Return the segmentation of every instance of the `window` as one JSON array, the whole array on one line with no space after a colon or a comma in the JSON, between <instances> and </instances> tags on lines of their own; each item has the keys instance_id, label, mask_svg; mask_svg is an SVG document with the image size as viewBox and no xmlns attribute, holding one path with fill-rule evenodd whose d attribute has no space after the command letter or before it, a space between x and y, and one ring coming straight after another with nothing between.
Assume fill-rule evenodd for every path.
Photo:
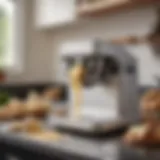
<instances>
[{"instance_id":1,"label":"window","mask_svg":"<svg viewBox=\"0 0 160 160\"><path fill-rule=\"evenodd\" d=\"M0 0L0 67L2 68L12 66L14 61L14 38L13 40L14 36L14 1L10 0Z\"/></svg>"}]
</instances>

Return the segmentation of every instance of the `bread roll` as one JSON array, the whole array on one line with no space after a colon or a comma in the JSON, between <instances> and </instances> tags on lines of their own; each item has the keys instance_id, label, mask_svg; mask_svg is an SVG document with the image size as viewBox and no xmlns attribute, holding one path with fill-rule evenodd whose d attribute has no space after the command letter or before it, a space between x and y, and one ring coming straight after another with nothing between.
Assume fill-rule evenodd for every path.
<instances>
[{"instance_id":1,"label":"bread roll","mask_svg":"<svg viewBox=\"0 0 160 160\"><path fill-rule=\"evenodd\" d=\"M13 115L8 108L9 107L4 107L6 106L2 107L1 106L0 113L0 118L1 122L3 120L10 120L13 116Z\"/></svg>"},{"instance_id":2,"label":"bread roll","mask_svg":"<svg viewBox=\"0 0 160 160\"><path fill-rule=\"evenodd\" d=\"M29 95L28 99L27 99L25 104L26 104L27 115L38 116L42 116L46 115L49 111L49 110L51 107L49 101L45 99L44 98L32 93L32 94Z\"/></svg>"},{"instance_id":3,"label":"bread roll","mask_svg":"<svg viewBox=\"0 0 160 160\"><path fill-rule=\"evenodd\" d=\"M21 121L13 123L10 128L11 131L16 132L32 133L37 133L38 131L38 133L42 131L42 126L41 122L35 119L30 118L22 121Z\"/></svg>"},{"instance_id":4,"label":"bread roll","mask_svg":"<svg viewBox=\"0 0 160 160\"><path fill-rule=\"evenodd\" d=\"M153 121L155 120L156 121L158 120L159 122L160 118L160 90L158 89L154 89L146 93L143 97L141 101L141 110L142 116L145 120L149 120L149 121L153 120Z\"/></svg>"},{"instance_id":5,"label":"bread roll","mask_svg":"<svg viewBox=\"0 0 160 160\"><path fill-rule=\"evenodd\" d=\"M124 137L124 139L127 144L134 145L145 146L147 147L149 145L160 145L160 124L148 123L149 124L144 124L136 126L131 127L127 132Z\"/></svg>"},{"instance_id":6,"label":"bread roll","mask_svg":"<svg viewBox=\"0 0 160 160\"><path fill-rule=\"evenodd\" d=\"M25 106L23 102L16 98L12 98L8 104L0 109L0 120L8 120L16 118L24 117L25 115Z\"/></svg>"},{"instance_id":7,"label":"bread roll","mask_svg":"<svg viewBox=\"0 0 160 160\"><path fill-rule=\"evenodd\" d=\"M62 94L62 89L59 87L55 87L57 88L49 88L46 90L45 91L43 95L44 98L50 100L50 101L55 100L59 100L61 98Z\"/></svg>"},{"instance_id":8,"label":"bread roll","mask_svg":"<svg viewBox=\"0 0 160 160\"><path fill-rule=\"evenodd\" d=\"M12 113L12 118L15 118L24 117L26 112L25 104L23 102L16 98L15 98L11 99L11 100L8 105L9 106L7 106L10 113Z\"/></svg>"}]
</instances>

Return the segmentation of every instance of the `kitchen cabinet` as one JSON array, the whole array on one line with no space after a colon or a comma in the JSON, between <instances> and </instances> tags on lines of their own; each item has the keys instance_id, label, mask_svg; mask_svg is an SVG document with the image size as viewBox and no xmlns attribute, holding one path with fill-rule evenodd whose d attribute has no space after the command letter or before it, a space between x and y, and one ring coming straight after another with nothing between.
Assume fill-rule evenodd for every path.
<instances>
[{"instance_id":1,"label":"kitchen cabinet","mask_svg":"<svg viewBox=\"0 0 160 160\"><path fill-rule=\"evenodd\" d=\"M75 18L75 0L35 0L35 18L36 26L39 28L47 28L59 26L62 26L72 22Z\"/></svg>"}]
</instances>

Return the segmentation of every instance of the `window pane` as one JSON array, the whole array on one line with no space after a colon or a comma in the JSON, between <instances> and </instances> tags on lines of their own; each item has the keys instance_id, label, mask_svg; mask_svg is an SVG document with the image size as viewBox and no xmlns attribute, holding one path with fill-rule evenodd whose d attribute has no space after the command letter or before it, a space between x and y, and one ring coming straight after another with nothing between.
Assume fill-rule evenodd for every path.
<instances>
[{"instance_id":1,"label":"window pane","mask_svg":"<svg viewBox=\"0 0 160 160\"><path fill-rule=\"evenodd\" d=\"M14 50L13 45L13 13L13 8L14 10L13 4L11 0L0 0L0 66L3 66L10 65L11 62L12 64L13 58L13 54Z\"/></svg>"}]
</instances>

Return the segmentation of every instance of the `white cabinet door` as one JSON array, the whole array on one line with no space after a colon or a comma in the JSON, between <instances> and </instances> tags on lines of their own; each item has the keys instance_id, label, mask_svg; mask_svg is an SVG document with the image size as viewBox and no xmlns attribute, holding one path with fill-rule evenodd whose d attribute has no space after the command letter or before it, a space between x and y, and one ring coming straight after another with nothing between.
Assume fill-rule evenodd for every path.
<instances>
[{"instance_id":1,"label":"white cabinet door","mask_svg":"<svg viewBox=\"0 0 160 160\"><path fill-rule=\"evenodd\" d=\"M55 10L54 14L55 12L54 17L55 23L63 23L72 22L70 21L74 20L75 16L75 8L74 1L76 0L54 0L55 2Z\"/></svg>"},{"instance_id":2,"label":"white cabinet door","mask_svg":"<svg viewBox=\"0 0 160 160\"><path fill-rule=\"evenodd\" d=\"M47 8L46 10L47 6L48 0L35 0L35 18L36 26L38 27L43 26L46 22L46 18L45 18L47 13L46 12Z\"/></svg>"},{"instance_id":3,"label":"white cabinet door","mask_svg":"<svg viewBox=\"0 0 160 160\"><path fill-rule=\"evenodd\" d=\"M75 0L36 0L36 25L39 27L52 27L56 26L65 25L67 23L69 23L75 19Z\"/></svg>"}]
</instances>

